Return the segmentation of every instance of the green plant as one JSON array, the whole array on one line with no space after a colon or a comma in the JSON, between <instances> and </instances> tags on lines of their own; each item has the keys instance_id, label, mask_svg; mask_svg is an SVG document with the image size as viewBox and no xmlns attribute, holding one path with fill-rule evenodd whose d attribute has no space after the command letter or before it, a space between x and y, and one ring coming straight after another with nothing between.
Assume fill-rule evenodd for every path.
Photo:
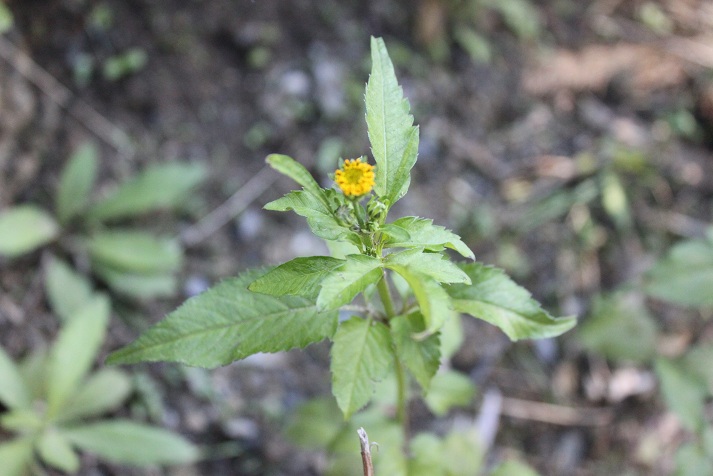
<instances>
[{"instance_id":1,"label":"green plant","mask_svg":"<svg viewBox=\"0 0 713 476\"><path fill-rule=\"evenodd\" d=\"M133 391L130 377L119 369L106 368L89 373L104 340L110 313L109 301L106 296L94 293L89 283L60 262L52 261L48 268L49 281L56 280L61 274L68 279L66 293L55 295L51 300L63 318L63 325L55 343L49 350L38 349L16 364L0 346L0 403L7 409L0 413L0 428L16 434L14 439L0 444L0 458L3 476L20 476L28 474L43 474L40 463L75 475L80 468L80 461L75 449L86 451L113 462L138 465L174 464L194 461L198 456L198 449L179 436L162 429L117 418L96 420L95 418L119 408Z\"/></svg>"},{"instance_id":2,"label":"green plant","mask_svg":"<svg viewBox=\"0 0 713 476\"><path fill-rule=\"evenodd\" d=\"M676 415L681 425L691 436L688 442L681 444L676 453L676 476L692 476L713 473L713 426L706 420L706 403L713 395L713 374L710 364L713 360L713 343L701 338L680 355L672 356L660 353L656 344L662 334L658 324L646 306L644 295L679 306L702 310L713 308L713 232L708 238L687 240L676 244L644 275L641 283L628 283L627 289L597 299L589 316L580 329L578 336L584 347L614 361L634 362L652 366L659 381L661 397L670 411Z\"/></svg>"},{"instance_id":3,"label":"green plant","mask_svg":"<svg viewBox=\"0 0 713 476\"><path fill-rule=\"evenodd\" d=\"M334 256L300 257L276 267L249 270L214 287L187 302L131 344L111 354L106 362L115 364L166 360L206 367L224 365L258 352L278 352L328 339L332 341L331 358L332 389L338 407L347 420L374 398L375 381L393 382L392 393L396 416L388 421L378 415L370 421L387 429L379 438L383 450L377 466L385 474L472 474L472 469L455 468L447 455L464 454L472 435L439 438L434 435L417 436L411 443L417 455L411 460L401 450L408 445L409 423L407 410L412 378L426 394L438 380L452 388L455 379L436 376L444 348L452 349L457 337L459 312L485 320L501 328L512 339L553 337L575 326L575 318L554 318L501 270L474 262L455 264L445 252L450 249L471 260L474 254L458 235L424 218L409 216L386 222L391 206L406 194L410 183L410 171L416 162L419 134L395 76L393 66L381 39L371 38L372 70L366 89L366 121L376 169L363 158L344 161L334 177L339 189L323 189L304 167L286 155L270 155L266 160L272 167L296 181L302 188L266 205L266 210L291 211L305 217L313 233L335 247ZM337 312L344 307L354 315L340 322ZM423 453L437 441L444 452ZM374 414L371 407L360 416Z\"/></svg>"},{"instance_id":4,"label":"green plant","mask_svg":"<svg viewBox=\"0 0 713 476\"><path fill-rule=\"evenodd\" d=\"M65 251L75 256L79 262L89 262L93 272L117 293L138 298L172 295L176 287L175 274L182 264L182 250L176 240L159 236L133 228L114 225L118 222L162 209L177 209L185 203L188 192L195 188L205 178L205 170L200 166L192 164L170 163L150 166L136 176L125 181L104 197L96 201L90 199L96 181L99 163L97 147L86 143L74 153L62 171L54 198L55 215L34 204L23 204L12 207L0 213L0 256L15 258L55 242Z\"/></svg>"}]
</instances>

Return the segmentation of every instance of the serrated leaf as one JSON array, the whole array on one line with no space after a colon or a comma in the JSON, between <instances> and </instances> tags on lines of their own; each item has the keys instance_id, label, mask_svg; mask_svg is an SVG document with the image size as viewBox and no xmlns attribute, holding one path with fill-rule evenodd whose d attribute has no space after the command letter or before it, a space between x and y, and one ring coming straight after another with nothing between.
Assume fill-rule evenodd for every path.
<instances>
[{"instance_id":1,"label":"serrated leaf","mask_svg":"<svg viewBox=\"0 0 713 476\"><path fill-rule=\"evenodd\" d=\"M176 295L177 281L175 275L163 273L155 274L148 274L132 272L117 269L95 261L92 265L94 271L113 291L126 296L139 299L146 299L160 297L170 297Z\"/></svg>"},{"instance_id":2,"label":"serrated leaf","mask_svg":"<svg viewBox=\"0 0 713 476\"><path fill-rule=\"evenodd\" d=\"M408 241L398 241L386 240L385 246L393 248L421 248L431 251L441 251L446 248L453 249L466 258L475 259L474 254L462 240L458 235L441 226L433 225L433 220L416 217L402 217L393 222L393 224L407 231L410 237Z\"/></svg>"},{"instance_id":3,"label":"serrated leaf","mask_svg":"<svg viewBox=\"0 0 713 476\"><path fill-rule=\"evenodd\" d=\"M407 192L410 181L410 171L416 161L418 149L418 127L413 127L413 118L409 113L409 103L403 96L403 92L396 79L394 68L382 39L371 37L371 48L372 68L367 85L365 95L367 128L373 154L376 164L375 190L378 196L387 201L390 207Z\"/></svg>"},{"instance_id":4,"label":"serrated leaf","mask_svg":"<svg viewBox=\"0 0 713 476\"><path fill-rule=\"evenodd\" d=\"M500 328L511 340L555 337L571 329L576 323L575 317L555 318L541 308L528 291L514 283L503 270L478 263L469 263L461 267L470 277L473 285L454 284L445 286L456 310L486 321Z\"/></svg>"},{"instance_id":5,"label":"serrated leaf","mask_svg":"<svg viewBox=\"0 0 713 476\"><path fill-rule=\"evenodd\" d=\"M309 193L321 201L325 207L329 207L329 202L325 194L325 190L321 187L306 168L298 162L288 156L280 154L271 154L266 158L266 162L274 169L292 179L300 185Z\"/></svg>"},{"instance_id":6,"label":"serrated leaf","mask_svg":"<svg viewBox=\"0 0 713 476\"><path fill-rule=\"evenodd\" d=\"M411 238L409 233L403 228L399 226L392 223L383 225L379 230L386 237L386 241L395 242L407 242Z\"/></svg>"},{"instance_id":7,"label":"serrated leaf","mask_svg":"<svg viewBox=\"0 0 713 476\"><path fill-rule=\"evenodd\" d=\"M274 296L289 295L296 295L314 299L318 296L322 281L331 272L343 264L345 260L322 256L313 256L294 259L275 268L265 274L249 285L249 290L260 293L269 294Z\"/></svg>"},{"instance_id":8,"label":"serrated leaf","mask_svg":"<svg viewBox=\"0 0 713 476\"><path fill-rule=\"evenodd\" d=\"M184 203L189 193L203 181L207 175L204 167L198 164L176 163L151 165L135 177L123 183L111 194L92 207L89 212L91 217L98 220L110 220L129 217L153 211L167 209L175 209Z\"/></svg>"},{"instance_id":9,"label":"serrated leaf","mask_svg":"<svg viewBox=\"0 0 713 476\"><path fill-rule=\"evenodd\" d=\"M363 255L356 254L346 256L346 261L323 279L321 290L317 299L317 308L325 310L336 309L351 302L357 294L365 290L370 284L374 284L383 277L382 263L379 259Z\"/></svg>"},{"instance_id":10,"label":"serrated leaf","mask_svg":"<svg viewBox=\"0 0 713 476\"><path fill-rule=\"evenodd\" d=\"M26 476L29 472L29 466L33 459L33 442L31 437L22 437L0 444L0 462L2 462L3 476Z\"/></svg>"},{"instance_id":11,"label":"serrated leaf","mask_svg":"<svg viewBox=\"0 0 713 476\"><path fill-rule=\"evenodd\" d=\"M692 431L699 431L705 423L705 409L704 405L707 392L706 384L702 380L685 369L680 363L664 358L658 358L655 363L655 370L660 382L661 391L668 406L678 417L685 428Z\"/></svg>"},{"instance_id":12,"label":"serrated leaf","mask_svg":"<svg viewBox=\"0 0 713 476\"><path fill-rule=\"evenodd\" d=\"M660 260L646 276L644 289L650 296L684 306L698 307L713 306L713 244L712 240L692 240L679 243L673 246L665 257Z\"/></svg>"},{"instance_id":13,"label":"serrated leaf","mask_svg":"<svg viewBox=\"0 0 713 476\"><path fill-rule=\"evenodd\" d=\"M439 330L447 320L454 317L453 306L448 295L438 282L431 277L414 269L409 265L404 265L392 263L388 267L397 273L407 281L413 292L419 305L420 312L424 319L425 325L425 330L419 334L420 338L425 337Z\"/></svg>"},{"instance_id":14,"label":"serrated leaf","mask_svg":"<svg viewBox=\"0 0 713 476\"><path fill-rule=\"evenodd\" d=\"M36 445L40 458L48 465L62 471L74 474L80 468L80 460L67 439L61 432L51 427L46 429L38 440Z\"/></svg>"},{"instance_id":15,"label":"serrated leaf","mask_svg":"<svg viewBox=\"0 0 713 476\"><path fill-rule=\"evenodd\" d=\"M441 283L471 283L470 277L445 256L439 253L425 252L420 249L409 249L388 255L385 261L385 267L390 268L393 264L406 266L414 271L428 276Z\"/></svg>"},{"instance_id":16,"label":"serrated leaf","mask_svg":"<svg viewBox=\"0 0 713 476\"><path fill-rule=\"evenodd\" d=\"M429 390L430 383L440 364L440 340L438 335L433 335L421 340L414 339L414 335L425 330L424 320L420 313L413 313L408 315L398 316L389 321L392 338L394 342L397 356L408 369L425 392Z\"/></svg>"},{"instance_id":17,"label":"serrated leaf","mask_svg":"<svg viewBox=\"0 0 713 476\"><path fill-rule=\"evenodd\" d=\"M66 421L93 416L98 416L120 407L129 395L132 389L131 379L127 374L118 369L104 368L89 377L76 391L69 400L59 416L59 421Z\"/></svg>"},{"instance_id":18,"label":"serrated leaf","mask_svg":"<svg viewBox=\"0 0 713 476\"><path fill-rule=\"evenodd\" d=\"M334 337L331 354L332 391L346 420L356 411L368 403L372 396L374 381L383 378L389 371L393 362L393 355L391 349L391 340L388 329L384 324L355 317L340 324Z\"/></svg>"},{"instance_id":19,"label":"serrated leaf","mask_svg":"<svg viewBox=\"0 0 713 476\"><path fill-rule=\"evenodd\" d=\"M30 393L24 382L19 368L2 347L0 345L0 403L11 409L16 409L29 407L31 402Z\"/></svg>"},{"instance_id":20,"label":"serrated leaf","mask_svg":"<svg viewBox=\"0 0 713 476\"><path fill-rule=\"evenodd\" d=\"M96 179L98 164L98 149L94 143L85 143L74 152L63 169L59 182L56 198L56 205L57 215L61 223L66 224L69 220L83 211L86 207Z\"/></svg>"},{"instance_id":21,"label":"serrated leaf","mask_svg":"<svg viewBox=\"0 0 713 476\"><path fill-rule=\"evenodd\" d=\"M608 297L596 299L590 315L579 329L578 336L584 346L610 359L639 362L647 362L655 355L658 335L657 327L653 318L646 309L640 297L634 294L616 294ZM630 344L636 341L636 345Z\"/></svg>"},{"instance_id":22,"label":"serrated leaf","mask_svg":"<svg viewBox=\"0 0 713 476\"><path fill-rule=\"evenodd\" d=\"M76 316L64 325L51 351L48 364L47 387L47 414L52 417L59 415L68 398L75 392L77 387L92 366L104 338L109 317L110 307L108 299L103 296L97 296L80 310Z\"/></svg>"},{"instance_id":23,"label":"serrated leaf","mask_svg":"<svg viewBox=\"0 0 713 476\"><path fill-rule=\"evenodd\" d=\"M78 311L91 299L93 291L90 281L82 275L76 272L62 260L52 257L47 264L45 271L45 288L49 302L54 312L59 316L62 321L67 321L73 318Z\"/></svg>"},{"instance_id":24,"label":"serrated leaf","mask_svg":"<svg viewBox=\"0 0 713 476\"><path fill-rule=\"evenodd\" d=\"M0 255L15 257L32 251L54 240L59 235L59 226L50 214L38 207L31 205L19 205L8 209L0 214Z\"/></svg>"},{"instance_id":25,"label":"serrated leaf","mask_svg":"<svg viewBox=\"0 0 713 476\"><path fill-rule=\"evenodd\" d=\"M116 420L88 424L63 430L66 437L74 444L82 449L98 455L112 462L139 465L168 464L183 464L195 461L199 458L200 454L197 448L185 439L174 433L154 427L125 420Z\"/></svg>"},{"instance_id":26,"label":"serrated leaf","mask_svg":"<svg viewBox=\"0 0 713 476\"><path fill-rule=\"evenodd\" d=\"M324 204L315 196L305 191L293 191L280 198L265 205L263 209L275 211L293 211L297 214L306 218L310 228L315 235L323 239L331 241L348 241L354 244L359 244L360 240L357 234L353 232L346 226L340 223L332 209Z\"/></svg>"},{"instance_id":27,"label":"serrated leaf","mask_svg":"<svg viewBox=\"0 0 713 476\"><path fill-rule=\"evenodd\" d=\"M163 272L171 272L180 268L182 261L182 250L176 241L168 239L159 238L145 232L129 230L114 230L97 233L91 236L88 242L89 250L92 259L104 265L120 270L137 273L156 274Z\"/></svg>"},{"instance_id":28,"label":"serrated leaf","mask_svg":"<svg viewBox=\"0 0 713 476\"><path fill-rule=\"evenodd\" d=\"M301 297L285 296L278 297L251 292L246 287L263 274L264 270L250 270L235 278L224 281L205 292L190 299L160 322L141 335L136 341L110 355L106 362L112 364L127 364L145 361L173 361L195 366L211 368L226 364L259 352L276 352L305 346L332 336L336 328L337 312L319 312L314 302Z\"/></svg>"},{"instance_id":29,"label":"serrated leaf","mask_svg":"<svg viewBox=\"0 0 713 476\"><path fill-rule=\"evenodd\" d=\"M429 391L424 398L426 404L433 413L438 416L443 416L452 408L456 406L466 406L471 403L475 393L475 386L468 377L455 371L448 370L437 373L432 379Z\"/></svg>"}]
</instances>

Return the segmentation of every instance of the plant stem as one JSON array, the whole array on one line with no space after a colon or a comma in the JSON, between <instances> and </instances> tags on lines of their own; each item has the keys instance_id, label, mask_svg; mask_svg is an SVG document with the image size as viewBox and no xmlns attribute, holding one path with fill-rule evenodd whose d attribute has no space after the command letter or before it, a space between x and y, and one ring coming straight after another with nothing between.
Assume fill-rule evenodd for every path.
<instances>
[{"instance_id":1,"label":"plant stem","mask_svg":"<svg viewBox=\"0 0 713 476\"><path fill-rule=\"evenodd\" d=\"M404 367L399 359L398 355L394 354L394 365L397 383L397 388L396 417L402 428L404 443L404 451L406 452L408 448L408 443L409 423L407 413L407 378ZM385 275L380 280L377 285L378 292L383 304L387 320L391 319L395 316L394 305Z\"/></svg>"},{"instance_id":2,"label":"plant stem","mask_svg":"<svg viewBox=\"0 0 713 476\"><path fill-rule=\"evenodd\" d=\"M388 320L395 316L395 312L393 302L386 278L385 273L377 284L378 293L384 307L385 312L387 320Z\"/></svg>"}]
</instances>

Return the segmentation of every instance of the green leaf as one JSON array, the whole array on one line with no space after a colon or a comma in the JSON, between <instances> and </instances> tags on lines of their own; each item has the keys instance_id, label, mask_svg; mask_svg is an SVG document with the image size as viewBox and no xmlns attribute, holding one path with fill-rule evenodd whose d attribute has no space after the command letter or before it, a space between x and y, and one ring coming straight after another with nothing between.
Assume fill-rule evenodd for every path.
<instances>
[{"instance_id":1,"label":"green leaf","mask_svg":"<svg viewBox=\"0 0 713 476\"><path fill-rule=\"evenodd\" d=\"M655 363L655 370L660 380L661 391L668 406L678 417L685 428L692 431L701 430L706 421L704 404L707 392L706 384L702 380L688 371L679 363L665 358L658 358Z\"/></svg>"},{"instance_id":2,"label":"green leaf","mask_svg":"<svg viewBox=\"0 0 713 476\"><path fill-rule=\"evenodd\" d=\"M452 407L459 406L466 406L471 403L475 393L475 386L467 376L454 371L447 370L437 373L431 381L430 387L429 391L425 397L425 402L429 409L437 416L444 416Z\"/></svg>"},{"instance_id":3,"label":"green leaf","mask_svg":"<svg viewBox=\"0 0 713 476\"><path fill-rule=\"evenodd\" d=\"M388 269L394 264L405 266L416 272L426 275L441 283L462 283L471 284L470 277L445 256L439 253L425 252L420 249L410 249L388 255L385 261L385 265Z\"/></svg>"},{"instance_id":4,"label":"green leaf","mask_svg":"<svg viewBox=\"0 0 713 476\"><path fill-rule=\"evenodd\" d=\"M33 445L32 438L28 437L22 437L0 444L0 462L2 462L3 476L27 476L30 464L33 459Z\"/></svg>"},{"instance_id":5,"label":"green leaf","mask_svg":"<svg viewBox=\"0 0 713 476\"><path fill-rule=\"evenodd\" d=\"M501 329L511 340L544 338L557 336L571 329L576 323L575 317L555 318L542 309L540 305L533 299L528 291L514 283L502 270L477 263L469 263L461 267L470 276L473 285L453 284L445 287L451 297L455 309L491 323Z\"/></svg>"},{"instance_id":6,"label":"green leaf","mask_svg":"<svg viewBox=\"0 0 713 476\"><path fill-rule=\"evenodd\" d=\"M339 267L330 273L323 279L321 290L317 299L317 307L322 310L336 309L343 305L350 303L358 293L364 291L366 287L377 282L383 275L382 265L379 259L363 255L355 254L346 256L346 261Z\"/></svg>"},{"instance_id":7,"label":"green leaf","mask_svg":"<svg viewBox=\"0 0 713 476\"><path fill-rule=\"evenodd\" d=\"M433 335L421 340L414 339L414 335L425 330L424 320L419 312L397 317L389 320L392 337L395 344L396 355L409 370L426 393L429 388L431 380L440 366L440 340L438 335Z\"/></svg>"},{"instance_id":8,"label":"green leaf","mask_svg":"<svg viewBox=\"0 0 713 476\"><path fill-rule=\"evenodd\" d=\"M92 263L94 271L113 291L126 296L141 299L146 299L160 297L170 297L175 295L177 286L177 281L175 275L163 273L155 274L149 274L130 272L116 269L98 262Z\"/></svg>"},{"instance_id":9,"label":"green leaf","mask_svg":"<svg viewBox=\"0 0 713 476\"><path fill-rule=\"evenodd\" d=\"M439 331L441 360L447 361L459 350L465 340L463 328L462 317L460 314L454 313L454 315L446 321Z\"/></svg>"},{"instance_id":10,"label":"green leaf","mask_svg":"<svg viewBox=\"0 0 713 476\"><path fill-rule=\"evenodd\" d=\"M97 296L77 313L75 317L64 325L51 351L48 364L47 399L48 408L47 412L50 417L58 415L66 402L76 390L91 367L104 338L111 308L108 299L103 296Z\"/></svg>"},{"instance_id":11,"label":"green leaf","mask_svg":"<svg viewBox=\"0 0 713 476\"><path fill-rule=\"evenodd\" d=\"M201 367L217 367L259 352L276 352L305 346L332 336L336 328L337 312L318 312L314 302L300 297L287 296L277 297L250 292L246 287L263 274L264 270L250 270L235 278L224 281L200 295L193 297L129 345L111 354L106 362L113 364L126 364L147 361L173 361Z\"/></svg>"},{"instance_id":12,"label":"green leaf","mask_svg":"<svg viewBox=\"0 0 713 476\"><path fill-rule=\"evenodd\" d=\"M131 378L119 369L104 368L89 377L77 390L68 401L59 417L60 421L66 421L100 415L119 408L129 395L132 389Z\"/></svg>"},{"instance_id":13,"label":"green leaf","mask_svg":"<svg viewBox=\"0 0 713 476\"><path fill-rule=\"evenodd\" d=\"M189 193L203 181L207 175L204 167L197 164L177 163L153 164L132 179L122 184L111 194L90 209L90 215L93 219L102 220L110 220L134 216L152 211L177 208L184 203Z\"/></svg>"},{"instance_id":14,"label":"green leaf","mask_svg":"<svg viewBox=\"0 0 713 476\"><path fill-rule=\"evenodd\" d=\"M389 330L384 324L356 317L352 318L340 324L334 337L331 355L332 391L346 420L356 411L368 403L372 396L374 381L385 377L391 367L393 360Z\"/></svg>"},{"instance_id":15,"label":"green leaf","mask_svg":"<svg viewBox=\"0 0 713 476\"><path fill-rule=\"evenodd\" d=\"M14 19L12 13L8 7L4 3L0 3L0 34L7 32L11 29L14 23Z\"/></svg>"},{"instance_id":16,"label":"green leaf","mask_svg":"<svg viewBox=\"0 0 713 476\"><path fill-rule=\"evenodd\" d=\"M43 419L44 415L39 414L36 409L30 407L13 410L0 414L0 426L6 430L21 433L28 433L28 434L40 431L45 423Z\"/></svg>"},{"instance_id":17,"label":"green leaf","mask_svg":"<svg viewBox=\"0 0 713 476\"><path fill-rule=\"evenodd\" d=\"M280 154L271 154L266 158L266 162L274 169L292 179L300 185L309 193L321 201L324 206L329 207L329 202L325 194L325 190L321 187L306 168L298 162L288 156Z\"/></svg>"},{"instance_id":18,"label":"green leaf","mask_svg":"<svg viewBox=\"0 0 713 476\"><path fill-rule=\"evenodd\" d=\"M713 365L710 364L713 362L713 344L699 344L694 347L683 357L681 363L686 370L706 384L709 395L713 395Z\"/></svg>"},{"instance_id":19,"label":"green leaf","mask_svg":"<svg viewBox=\"0 0 713 476\"><path fill-rule=\"evenodd\" d=\"M36 445L40 458L50 466L65 472L76 474L80 466L80 460L67 439L61 432L54 428L50 427L43 432Z\"/></svg>"},{"instance_id":20,"label":"green leaf","mask_svg":"<svg viewBox=\"0 0 713 476\"><path fill-rule=\"evenodd\" d=\"M634 294L616 294L605 298L600 298L595 300L590 316L586 319L579 330L578 335L584 347L599 353L609 359L639 362L649 362L656 352L657 337L657 327L652 317L646 309L640 297Z\"/></svg>"},{"instance_id":21,"label":"green leaf","mask_svg":"<svg viewBox=\"0 0 713 476\"><path fill-rule=\"evenodd\" d=\"M2 347L0 345L0 403L11 409L16 409L29 407L31 402L30 394L24 382L19 368Z\"/></svg>"},{"instance_id":22,"label":"green leaf","mask_svg":"<svg viewBox=\"0 0 713 476\"><path fill-rule=\"evenodd\" d=\"M666 256L655 264L646 277L644 290L651 296L683 306L700 307L709 307L713 306L713 254L713 240L691 240L679 243L672 247Z\"/></svg>"},{"instance_id":23,"label":"green leaf","mask_svg":"<svg viewBox=\"0 0 713 476\"><path fill-rule=\"evenodd\" d=\"M397 241L387 240L385 244L388 247L396 248L400 247L405 248L422 248L429 251L442 251L446 248L453 249L466 258L475 259L474 254L462 240L458 235L441 226L433 225L433 220L416 217L402 217L393 222L393 225L400 227L406 230L410 237L408 241Z\"/></svg>"},{"instance_id":24,"label":"green leaf","mask_svg":"<svg viewBox=\"0 0 713 476\"><path fill-rule=\"evenodd\" d=\"M5 255L9 257L15 257L32 251L54 240L59 235L59 226L51 215L40 208L30 205L21 205L8 209L0 214L0 255Z\"/></svg>"},{"instance_id":25,"label":"green leaf","mask_svg":"<svg viewBox=\"0 0 713 476\"><path fill-rule=\"evenodd\" d=\"M196 461L200 456L199 450L185 439L174 433L147 425L139 424L126 420L116 420L94 423L65 429L64 434L71 442L82 449L96 454L112 462L139 465L168 464L183 464Z\"/></svg>"},{"instance_id":26,"label":"green leaf","mask_svg":"<svg viewBox=\"0 0 713 476\"><path fill-rule=\"evenodd\" d=\"M265 205L263 209L275 211L293 211L297 214L306 218L310 228L315 235L323 239L333 241L348 241L356 245L361 243L359 236L344 225L337 219L332 208L326 205L315 196L305 191L293 191L280 198ZM326 195L334 194L333 190Z\"/></svg>"},{"instance_id":27,"label":"green leaf","mask_svg":"<svg viewBox=\"0 0 713 476\"><path fill-rule=\"evenodd\" d=\"M509 460L503 462L496 467L491 474L491 476L539 476L539 473L526 464L515 460Z\"/></svg>"},{"instance_id":28,"label":"green leaf","mask_svg":"<svg viewBox=\"0 0 713 476\"><path fill-rule=\"evenodd\" d=\"M430 433L420 433L415 436L411 442L411 446L413 457L409 462L408 469L408 476L447 476L443 467L445 463L442 452L443 441L437 435Z\"/></svg>"},{"instance_id":29,"label":"green leaf","mask_svg":"<svg viewBox=\"0 0 713 476\"><path fill-rule=\"evenodd\" d=\"M130 272L150 274L157 274L163 272L173 272L180 268L182 261L182 250L176 241L168 239L161 239L144 232L128 230L115 230L93 234L89 240L89 251L93 260L116 269Z\"/></svg>"},{"instance_id":30,"label":"green leaf","mask_svg":"<svg viewBox=\"0 0 713 476\"><path fill-rule=\"evenodd\" d=\"M23 358L20 363L19 370L32 400L43 398L44 400L46 393L46 380L48 356L48 349L43 346L39 346Z\"/></svg>"},{"instance_id":31,"label":"green leaf","mask_svg":"<svg viewBox=\"0 0 713 476\"><path fill-rule=\"evenodd\" d=\"M285 295L296 295L314 299L318 296L322 281L331 272L343 264L345 260L322 256L311 256L313 257L296 258L273 269L249 285L250 291L278 296Z\"/></svg>"},{"instance_id":32,"label":"green leaf","mask_svg":"<svg viewBox=\"0 0 713 476\"><path fill-rule=\"evenodd\" d=\"M56 195L56 210L60 223L66 224L69 220L83 211L86 207L96 179L98 164L98 149L94 143L85 143L75 151L62 171Z\"/></svg>"},{"instance_id":33,"label":"green leaf","mask_svg":"<svg viewBox=\"0 0 713 476\"><path fill-rule=\"evenodd\" d=\"M413 127L413 118L409 113L409 103L403 96L403 92L396 79L394 68L382 39L371 37L372 70L367 84L365 96L367 128L373 156L376 162L375 192L391 206L407 192L410 181L410 171L416 161L418 149L418 127Z\"/></svg>"},{"instance_id":34,"label":"green leaf","mask_svg":"<svg viewBox=\"0 0 713 476\"><path fill-rule=\"evenodd\" d=\"M343 420L338 406L333 398L327 398L323 397L310 400L299 406L292 417L285 434L291 441L305 448L323 450L329 447L338 435L347 425Z\"/></svg>"},{"instance_id":35,"label":"green leaf","mask_svg":"<svg viewBox=\"0 0 713 476\"><path fill-rule=\"evenodd\" d=\"M407 266L391 263L388 267L397 273L407 281L413 292L419 305L420 311L424 319L426 329L421 333L419 338L425 337L439 330L447 320L454 317L453 306L447 293L436 280Z\"/></svg>"},{"instance_id":36,"label":"green leaf","mask_svg":"<svg viewBox=\"0 0 713 476\"><path fill-rule=\"evenodd\" d=\"M706 454L704 450L698 445L694 443L687 443L681 445L676 452L675 457L675 465L676 471L673 476L698 476L713 474L713 462L710 455Z\"/></svg>"},{"instance_id":37,"label":"green leaf","mask_svg":"<svg viewBox=\"0 0 713 476\"><path fill-rule=\"evenodd\" d=\"M72 319L81 308L91 299L93 291L90 281L82 275L76 272L62 260L52 257L47 264L45 271L45 287L49 302L53 310L60 318L64 322Z\"/></svg>"}]
</instances>

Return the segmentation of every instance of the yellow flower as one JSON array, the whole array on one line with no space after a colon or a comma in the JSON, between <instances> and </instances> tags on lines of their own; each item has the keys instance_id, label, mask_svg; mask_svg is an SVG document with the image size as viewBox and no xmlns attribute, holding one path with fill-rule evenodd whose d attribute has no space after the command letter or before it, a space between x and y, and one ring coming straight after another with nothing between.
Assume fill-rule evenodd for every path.
<instances>
[{"instance_id":1,"label":"yellow flower","mask_svg":"<svg viewBox=\"0 0 713 476\"><path fill-rule=\"evenodd\" d=\"M343 167L335 171L335 181L346 197L358 197L369 193L372 189L375 183L375 179L374 166L362 161L361 157L356 159L349 159L344 161Z\"/></svg>"}]
</instances>

